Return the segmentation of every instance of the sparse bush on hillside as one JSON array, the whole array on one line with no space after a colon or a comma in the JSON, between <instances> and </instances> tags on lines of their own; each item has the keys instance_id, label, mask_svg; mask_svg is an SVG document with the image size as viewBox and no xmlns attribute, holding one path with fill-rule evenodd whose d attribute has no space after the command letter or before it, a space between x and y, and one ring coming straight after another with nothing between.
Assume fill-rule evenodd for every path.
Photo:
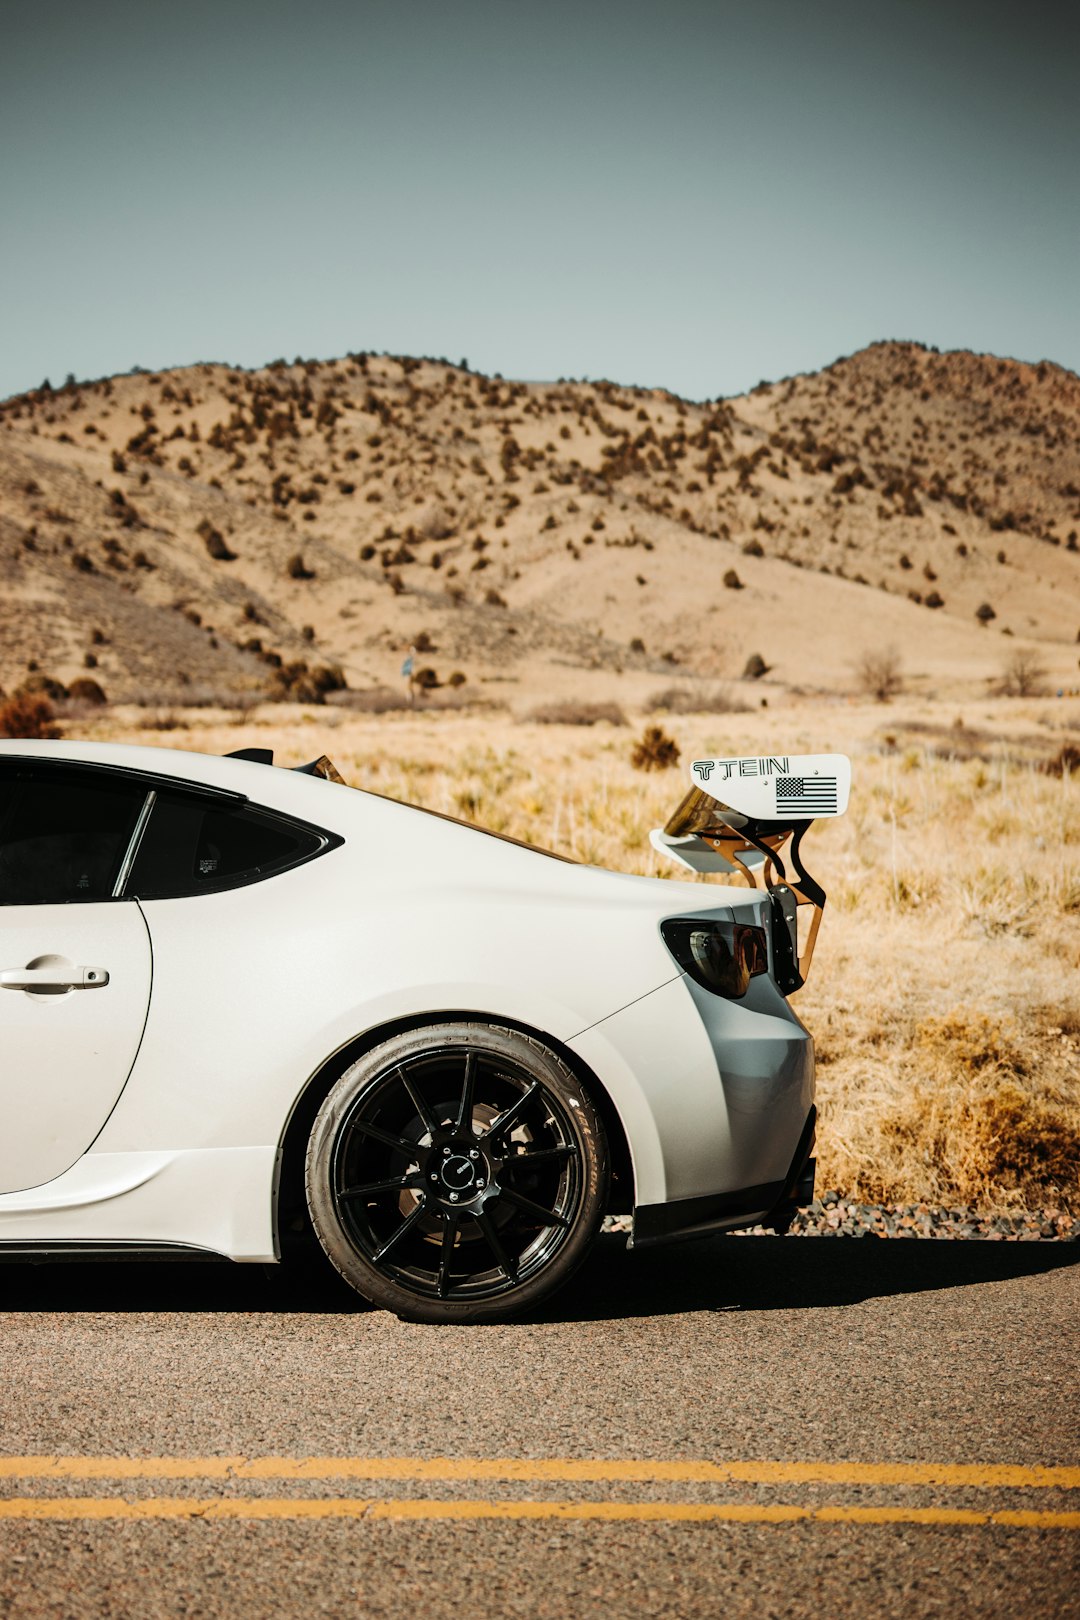
<instances>
[{"instance_id":1,"label":"sparse bush on hillside","mask_svg":"<svg viewBox=\"0 0 1080 1620\"><path fill-rule=\"evenodd\" d=\"M30 666L32 672L16 691L15 696L25 695L44 698L53 703L63 702L68 697L68 689L62 682L47 673L38 671L35 666Z\"/></svg>"},{"instance_id":2,"label":"sparse bush on hillside","mask_svg":"<svg viewBox=\"0 0 1080 1620\"><path fill-rule=\"evenodd\" d=\"M748 712L748 705L719 685L706 688L669 687L653 693L645 703L646 712L653 713L686 714L720 714Z\"/></svg>"},{"instance_id":3,"label":"sparse bush on hillside","mask_svg":"<svg viewBox=\"0 0 1080 1620\"><path fill-rule=\"evenodd\" d=\"M310 667L303 659L286 663L278 661L268 695L272 701L285 701L321 704L325 702L327 694L344 690L347 684L343 671L335 666L322 666Z\"/></svg>"},{"instance_id":4,"label":"sparse bush on hillside","mask_svg":"<svg viewBox=\"0 0 1080 1620\"><path fill-rule=\"evenodd\" d=\"M591 726L601 722L616 726L624 726L628 724L626 716L620 706L613 702L588 702L576 700L562 700L538 706L529 712L525 718L534 723Z\"/></svg>"},{"instance_id":5,"label":"sparse bush on hillside","mask_svg":"<svg viewBox=\"0 0 1080 1620\"><path fill-rule=\"evenodd\" d=\"M677 766L680 756L679 745L658 726L648 726L631 750L630 763L634 769L644 771L661 770Z\"/></svg>"},{"instance_id":6,"label":"sparse bush on hillside","mask_svg":"<svg viewBox=\"0 0 1080 1620\"><path fill-rule=\"evenodd\" d=\"M1059 778L1067 778L1080 772L1080 748L1074 744L1068 743L1062 746L1056 756L1047 761L1041 767L1042 773Z\"/></svg>"},{"instance_id":7,"label":"sparse bush on hillside","mask_svg":"<svg viewBox=\"0 0 1080 1620\"><path fill-rule=\"evenodd\" d=\"M46 697L29 693L24 689L0 705L0 736L31 740L54 739L60 736L60 731L53 723L54 711L51 703Z\"/></svg>"},{"instance_id":8,"label":"sparse bush on hillside","mask_svg":"<svg viewBox=\"0 0 1080 1620\"><path fill-rule=\"evenodd\" d=\"M89 677L78 677L69 684L68 691L68 697L69 701L95 707L99 707L105 705L107 701L106 694L97 680Z\"/></svg>"},{"instance_id":9,"label":"sparse bush on hillside","mask_svg":"<svg viewBox=\"0 0 1080 1620\"><path fill-rule=\"evenodd\" d=\"M227 562L236 560L236 553L230 550L221 533L208 520L203 519L197 527L197 532L204 541L208 554L215 560Z\"/></svg>"},{"instance_id":10,"label":"sparse bush on hillside","mask_svg":"<svg viewBox=\"0 0 1080 1620\"><path fill-rule=\"evenodd\" d=\"M315 577L315 571L307 568L301 553L297 553L290 557L286 566L287 576L295 580L308 580Z\"/></svg>"},{"instance_id":11,"label":"sparse bush on hillside","mask_svg":"<svg viewBox=\"0 0 1080 1620\"><path fill-rule=\"evenodd\" d=\"M404 711L412 707L408 697L403 691L383 686L379 686L368 690L349 691L342 700L344 706L361 713L376 714Z\"/></svg>"},{"instance_id":12,"label":"sparse bush on hillside","mask_svg":"<svg viewBox=\"0 0 1080 1620\"><path fill-rule=\"evenodd\" d=\"M1003 696L1032 697L1043 693L1047 671L1038 653L1032 649L1017 647L1010 654L1005 662L997 689Z\"/></svg>"},{"instance_id":13,"label":"sparse bush on hillside","mask_svg":"<svg viewBox=\"0 0 1080 1620\"><path fill-rule=\"evenodd\" d=\"M990 604L983 602L975 612L975 617L981 624L985 626L997 617L995 610Z\"/></svg>"},{"instance_id":14,"label":"sparse bush on hillside","mask_svg":"<svg viewBox=\"0 0 1080 1620\"><path fill-rule=\"evenodd\" d=\"M769 672L770 667L762 656L755 652L748 657L742 673L742 679L759 679Z\"/></svg>"},{"instance_id":15,"label":"sparse bush on hillside","mask_svg":"<svg viewBox=\"0 0 1080 1620\"><path fill-rule=\"evenodd\" d=\"M856 662L855 671L860 690L880 702L887 702L902 690L903 683L901 658L897 649L891 646L881 649L867 649Z\"/></svg>"},{"instance_id":16,"label":"sparse bush on hillside","mask_svg":"<svg viewBox=\"0 0 1080 1620\"><path fill-rule=\"evenodd\" d=\"M723 576L723 583L726 588L737 590L742 589L743 585L737 573L734 569L728 569Z\"/></svg>"}]
</instances>

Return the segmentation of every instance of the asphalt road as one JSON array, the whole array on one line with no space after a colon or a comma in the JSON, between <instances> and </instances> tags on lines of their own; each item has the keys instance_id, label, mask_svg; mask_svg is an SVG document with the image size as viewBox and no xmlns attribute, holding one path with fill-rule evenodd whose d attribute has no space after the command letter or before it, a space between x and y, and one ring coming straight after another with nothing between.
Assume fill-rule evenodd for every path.
<instances>
[{"instance_id":1,"label":"asphalt road","mask_svg":"<svg viewBox=\"0 0 1080 1620\"><path fill-rule=\"evenodd\" d=\"M585 1270L543 1313L509 1327L416 1327L355 1306L330 1278L300 1283L256 1269L208 1265L3 1267L0 1347L0 1616L352 1615L442 1617L583 1615L689 1617L1080 1616L1080 1271L1077 1245L732 1238L631 1255L607 1237Z\"/></svg>"}]
</instances>

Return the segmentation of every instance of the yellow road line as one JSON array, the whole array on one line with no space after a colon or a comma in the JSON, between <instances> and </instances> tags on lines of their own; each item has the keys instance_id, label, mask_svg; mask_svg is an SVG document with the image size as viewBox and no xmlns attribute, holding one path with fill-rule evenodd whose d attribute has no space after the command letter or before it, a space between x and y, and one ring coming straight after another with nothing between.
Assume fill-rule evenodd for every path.
<instances>
[{"instance_id":1,"label":"yellow road line","mask_svg":"<svg viewBox=\"0 0 1080 1620\"><path fill-rule=\"evenodd\" d=\"M0 1456L0 1479L108 1479L363 1480L646 1483L746 1483L770 1485L805 1484L1080 1489L1080 1467L998 1464L737 1461L670 1461L589 1459L345 1457L162 1457L50 1456Z\"/></svg>"},{"instance_id":2,"label":"yellow road line","mask_svg":"<svg viewBox=\"0 0 1080 1620\"><path fill-rule=\"evenodd\" d=\"M130 1501L117 1497L76 1497L72 1498L10 1498L0 1500L0 1519L64 1521L169 1519L222 1521L335 1519L408 1520L533 1520L763 1524L810 1522L823 1524L955 1526L1080 1529L1080 1513L1006 1510L985 1511L928 1507L830 1505L816 1508L789 1504L721 1503L507 1501L503 1500L219 1498L152 1497Z\"/></svg>"}]
</instances>

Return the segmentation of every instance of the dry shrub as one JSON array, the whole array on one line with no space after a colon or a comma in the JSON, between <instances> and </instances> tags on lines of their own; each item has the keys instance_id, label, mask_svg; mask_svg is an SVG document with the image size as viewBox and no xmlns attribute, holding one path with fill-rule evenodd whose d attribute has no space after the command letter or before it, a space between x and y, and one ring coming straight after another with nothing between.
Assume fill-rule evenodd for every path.
<instances>
[{"instance_id":1,"label":"dry shrub","mask_svg":"<svg viewBox=\"0 0 1080 1620\"><path fill-rule=\"evenodd\" d=\"M0 705L0 736L11 738L31 740L54 739L60 737L60 730L53 724L54 710L47 697L21 691Z\"/></svg>"},{"instance_id":2,"label":"dry shrub","mask_svg":"<svg viewBox=\"0 0 1080 1620\"><path fill-rule=\"evenodd\" d=\"M336 705L367 714L380 714L405 710L412 706L406 693L384 686L378 686L367 690L353 690L336 694L334 700Z\"/></svg>"},{"instance_id":3,"label":"dry shrub","mask_svg":"<svg viewBox=\"0 0 1080 1620\"><path fill-rule=\"evenodd\" d=\"M1018 647L1010 654L1003 667L997 690L1004 696L1031 697L1042 694L1047 675L1047 670L1039 654L1035 650Z\"/></svg>"},{"instance_id":4,"label":"dry shrub","mask_svg":"<svg viewBox=\"0 0 1080 1620\"><path fill-rule=\"evenodd\" d=\"M675 740L665 734L659 726L645 727L642 737L635 743L630 756L630 763L634 769L645 771L662 770L676 766L680 756L680 750Z\"/></svg>"},{"instance_id":5,"label":"dry shrub","mask_svg":"<svg viewBox=\"0 0 1080 1620\"><path fill-rule=\"evenodd\" d=\"M212 559L222 561L229 561L236 560L236 554L230 550L221 533L212 525L208 519L203 518L197 526L196 533L203 539L207 550Z\"/></svg>"},{"instance_id":6,"label":"dry shrub","mask_svg":"<svg viewBox=\"0 0 1080 1620\"><path fill-rule=\"evenodd\" d=\"M46 673L34 672L18 688L16 695L43 697L52 703L63 702L68 696L67 687L59 680Z\"/></svg>"},{"instance_id":7,"label":"dry shrub","mask_svg":"<svg viewBox=\"0 0 1080 1620\"><path fill-rule=\"evenodd\" d=\"M894 646L880 649L867 649L860 657L855 666L856 678L861 691L881 702L886 702L901 691L903 683L900 654Z\"/></svg>"},{"instance_id":8,"label":"dry shrub","mask_svg":"<svg viewBox=\"0 0 1080 1620\"><path fill-rule=\"evenodd\" d=\"M654 693L646 700L645 708L647 713L692 714L720 714L748 712L748 705L721 686L716 686L698 690L676 687L665 688Z\"/></svg>"},{"instance_id":9,"label":"dry shrub","mask_svg":"<svg viewBox=\"0 0 1080 1620\"><path fill-rule=\"evenodd\" d=\"M405 692L382 686L364 690L346 690L330 694L329 702L335 707L370 715L411 711L421 713L426 717L440 712L473 710L493 712L506 706L494 700L464 691L465 680L456 681L452 675L445 689L433 689L423 697L422 705L413 702Z\"/></svg>"},{"instance_id":10,"label":"dry shrub","mask_svg":"<svg viewBox=\"0 0 1080 1620\"><path fill-rule=\"evenodd\" d=\"M281 666L274 671L268 695L272 701L285 701L321 704L325 702L327 694L344 690L347 684L343 671L335 666L310 666L302 659Z\"/></svg>"},{"instance_id":11,"label":"dry shrub","mask_svg":"<svg viewBox=\"0 0 1080 1620\"><path fill-rule=\"evenodd\" d=\"M864 1194L884 1200L910 1198L913 1183L940 1202L990 1206L1019 1202L1034 1206L1048 1201L1074 1206L1080 1196L1080 1114L1064 1097L1039 1083L1012 1027L985 1015L959 1010L945 1017L925 1019L917 1026L910 1059L912 1074L908 1095L879 1118L880 1164L858 1177Z\"/></svg>"},{"instance_id":12,"label":"dry shrub","mask_svg":"<svg viewBox=\"0 0 1080 1620\"><path fill-rule=\"evenodd\" d=\"M182 715L171 709L158 710L148 709L141 714L136 723L139 730L161 732L167 732L183 728L186 723Z\"/></svg>"},{"instance_id":13,"label":"dry shrub","mask_svg":"<svg viewBox=\"0 0 1080 1620\"><path fill-rule=\"evenodd\" d=\"M1060 778L1069 776L1080 771L1080 748L1074 744L1068 743L1062 746L1057 755L1044 763L1040 768L1044 774Z\"/></svg>"},{"instance_id":14,"label":"dry shrub","mask_svg":"<svg viewBox=\"0 0 1080 1620\"><path fill-rule=\"evenodd\" d=\"M527 720L539 724L555 724L579 726L591 726L602 722L621 727L628 724L627 718L619 705L613 702L586 702L578 700L565 700L538 706L528 713Z\"/></svg>"},{"instance_id":15,"label":"dry shrub","mask_svg":"<svg viewBox=\"0 0 1080 1620\"><path fill-rule=\"evenodd\" d=\"M79 677L72 681L68 689L68 697L71 702L99 708L107 703L106 693L101 686L95 679L88 677Z\"/></svg>"},{"instance_id":16,"label":"dry shrub","mask_svg":"<svg viewBox=\"0 0 1080 1620\"><path fill-rule=\"evenodd\" d=\"M915 1059L952 1075L958 1073L969 1078L991 1068L1014 1075L1023 1075L1026 1071L1025 1059L1016 1043L1015 1031L983 1014L973 1014L963 1010L956 1010L945 1016L924 1019L917 1026L915 1032Z\"/></svg>"}]
</instances>

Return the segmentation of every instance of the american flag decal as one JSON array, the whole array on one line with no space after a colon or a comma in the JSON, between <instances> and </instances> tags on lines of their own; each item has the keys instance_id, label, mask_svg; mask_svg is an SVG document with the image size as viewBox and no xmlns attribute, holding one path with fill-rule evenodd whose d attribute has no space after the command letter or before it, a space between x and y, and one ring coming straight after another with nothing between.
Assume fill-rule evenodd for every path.
<instances>
[{"instance_id":1,"label":"american flag decal","mask_svg":"<svg viewBox=\"0 0 1080 1620\"><path fill-rule=\"evenodd\" d=\"M836 777L808 777L780 776L775 779L777 812L788 811L797 811L812 815L838 812L838 790Z\"/></svg>"}]
</instances>

